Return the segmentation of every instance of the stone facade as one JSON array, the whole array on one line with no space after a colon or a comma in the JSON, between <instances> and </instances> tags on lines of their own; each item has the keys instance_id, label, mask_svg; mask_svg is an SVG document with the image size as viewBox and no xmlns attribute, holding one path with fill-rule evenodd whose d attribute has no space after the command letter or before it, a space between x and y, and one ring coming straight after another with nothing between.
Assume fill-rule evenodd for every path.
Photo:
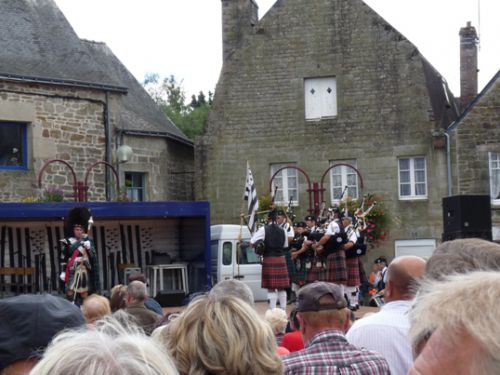
<instances>
[{"instance_id":1,"label":"stone facade","mask_svg":"<svg viewBox=\"0 0 500 375\"><path fill-rule=\"evenodd\" d=\"M500 70L474 100L471 105L448 131L452 140L452 169L454 189L453 193L457 195L478 194L490 195L490 178L489 157L490 153L500 154ZM492 219L494 240L500 240L500 202L492 197Z\"/></svg>"},{"instance_id":2,"label":"stone facade","mask_svg":"<svg viewBox=\"0 0 500 375\"><path fill-rule=\"evenodd\" d=\"M354 160L365 182L360 194L373 193L381 195L391 219L390 236L370 257L382 255L394 256L395 240L441 239L442 229L441 197L446 195L446 155L443 148L435 146L433 134L442 132L449 114L438 113L437 108L444 108L445 104L436 105L435 97L446 88L439 75L420 54L417 48L360 0L320 0L312 2L290 0L278 1L250 32L244 35L232 53L225 51L226 57L217 87L206 135L197 142L195 160L196 170L201 172L196 182L196 198L210 200L213 223L239 223L246 170L246 160L250 162L259 196L269 192L270 165L276 163L293 163L306 171L312 181L319 182L331 161ZM338 114L334 117L313 121L305 120L305 78L336 77ZM398 192L398 157L424 156L426 160L428 193L426 199L400 200ZM302 175L299 179L299 216L305 215L308 207L307 185ZM329 202L329 179L325 178L326 197ZM233 1L233 6L239 5L244 12L245 1ZM234 13L223 11L223 17ZM233 22L223 18L223 23Z\"/></svg>"}]
</instances>

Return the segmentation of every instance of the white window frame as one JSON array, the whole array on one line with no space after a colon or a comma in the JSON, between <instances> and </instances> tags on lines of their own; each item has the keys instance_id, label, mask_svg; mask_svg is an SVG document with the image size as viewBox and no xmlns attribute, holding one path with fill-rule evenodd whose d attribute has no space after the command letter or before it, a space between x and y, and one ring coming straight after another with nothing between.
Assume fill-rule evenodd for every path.
<instances>
[{"instance_id":1,"label":"white window frame","mask_svg":"<svg viewBox=\"0 0 500 375\"><path fill-rule=\"evenodd\" d=\"M416 240L395 240L395 257L406 255L413 255L421 257L426 258L430 257L434 251L436 247L436 239L418 239Z\"/></svg>"},{"instance_id":2,"label":"white window frame","mask_svg":"<svg viewBox=\"0 0 500 375\"><path fill-rule=\"evenodd\" d=\"M316 121L325 118L333 118L337 116L337 86L336 77L320 77L318 78L308 78L304 79L305 118L308 121Z\"/></svg>"},{"instance_id":3,"label":"white window frame","mask_svg":"<svg viewBox=\"0 0 500 375\"><path fill-rule=\"evenodd\" d=\"M500 205L500 152L489 152L488 155L489 173L490 195L492 204ZM499 174L498 179L498 183L495 190L493 178L495 172Z\"/></svg>"},{"instance_id":4,"label":"white window frame","mask_svg":"<svg viewBox=\"0 0 500 375\"><path fill-rule=\"evenodd\" d=\"M400 200L414 200L427 199L428 195L427 178L426 156L414 156L412 157L399 157L397 163L398 161L398 194ZM416 194L416 185L415 176L416 172L415 167L415 159L424 159L424 177L425 181L421 182L420 180L418 183L425 183L425 194ZM410 184L410 195L401 195L401 185L403 184L401 181L401 172L400 161L405 159L409 160L409 170L410 179L409 183L404 181L404 184Z\"/></svg>"},{"instance_id":5,"label":"white window frame","mask_svg":"<svg viewBox=\"0 0 500 375\"><path fill-rule=\"evenodd\" d=\"M299 191L298 170L294 168L286 168L279 172L274 178L272 184L272 190L271 194L274 194L275 186L278 186L276 193L277 196L282 195L283 199L281 200L275 199L275 204L283 206L287 206L290 201L290 196L292 195L292 206L299 206ZM270 165L271 178L277 170L283 167L288 166L293 166L297 163L278 163ZM295 177L296 183L296 188L288 188L288 179ZM280 183L276 184L276 181L282 181L283 186L280 186ZM290 194L291 190L295 190L297 192L295 194Z\"/></svg>"},{"instance_id":6,"label":"white window frame","mask_svg":"<svg viewBox=\"0 0 500 375\"><path fill-rule=\"evenodd\" d=\"M344 195L343 200L344 200L348 197L357 200L359 196L359 176L354 168L357 168L357 160L334 160L330 162L330 166L337 164L347 164L353 167L352 168L345 165L338 166L330 170L330 196L332 204L338 204L341 200L334 197L334 188L341 188L341 193L347 184L348 190L347 194ZM340 174L341 178L341 185L334 185L334 175L337 175ZM355 175L355 185L348 185L348 175ZM355 188L356 193L355 196L352 196L348 193L351 188ZM335 173L339 171L339 169L341 173Z\"/></svg>"}]
</instances>

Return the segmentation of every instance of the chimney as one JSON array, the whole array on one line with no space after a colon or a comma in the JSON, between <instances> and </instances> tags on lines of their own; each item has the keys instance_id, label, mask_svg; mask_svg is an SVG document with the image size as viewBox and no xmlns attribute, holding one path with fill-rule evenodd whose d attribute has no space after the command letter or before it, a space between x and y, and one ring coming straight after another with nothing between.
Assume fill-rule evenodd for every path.
<instances>
[{"instance_id":1,"label":"chimney","mask_svg":"<svg viewBox=\"0 0 500 375\"><path fill-rule=\"evenodd\" d=\"M460 39L460 98L462 109L466 108L469 103L476 97L478 90L478 65L477 46L479 40L475 28L472 26L470 20L465 27L461 28L459 33Z\"/></svg>"},{"instance_id":2,"label":"chimney","mask_svg":"<svg viewBox=\"0 0 500 375\"><path fill-rule=\"evenodd\" d=\"M227 60L237 48L241 46L243 40L246 35L253 34L255 27L258 21L258 6L255 0L221 0L222 4L222 22L223 62Z\"/></svg>"}]
</instances>

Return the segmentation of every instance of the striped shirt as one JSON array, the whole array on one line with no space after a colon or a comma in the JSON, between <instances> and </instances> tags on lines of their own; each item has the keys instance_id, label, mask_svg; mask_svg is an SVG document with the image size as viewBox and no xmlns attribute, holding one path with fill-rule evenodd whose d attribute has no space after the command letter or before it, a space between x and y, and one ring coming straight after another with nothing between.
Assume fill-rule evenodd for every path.
<instances>
[{"instance_id":1,"label":"striped shirt","mask_svg":"<svg viewBox=\"0 0 500 375\"><path fill-rule=\"evenodd\" d=\"M335 330L326 330L314 336L304 349L290 354L283 359L284 369L284 375L328 375L332 374L353 375L369 375L390 374L389 367L386 361L380 354L364 349L360 349L348 343L341 331Z\"/></svg>"},{"instance_id":2,"label":"striped shirt","mask_svg":"<svg viewBox=\"0 0 500 375\"><path fill-rule=\"evenodd\" d=\"M346 335L347 340L352 344L382 353L388 362L393 375L406 375L413 362L412 351L408 335L410 324L408 316L408 312L411 306L411 301L398 300L386 303L378 313L363 318L355 322Z\"/></svg>"}]
</instances>

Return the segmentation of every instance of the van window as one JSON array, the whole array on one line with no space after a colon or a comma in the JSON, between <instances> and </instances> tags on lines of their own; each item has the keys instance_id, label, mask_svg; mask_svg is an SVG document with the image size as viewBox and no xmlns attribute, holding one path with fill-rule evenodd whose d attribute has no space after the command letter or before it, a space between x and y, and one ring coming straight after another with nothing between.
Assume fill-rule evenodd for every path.
<instances>
[{"instance_id":1,"label":"van window","mask_svg":"<svg viewBox=\"0 0 500 375\"><path fill-rule=\"evenodd\" d=\"M223 243L222 252L222 261L223 265L230 265L232 262L232 243L230 242L225 242Z\"/></svg>"},{"instance_id":2,"label":"van window","mask_svg":"<svg viewBox=\"0 0 500 375\"><path fill-rule=\"evenodd\" d=\"M255 253L255 249L251 246L247 246L249 247L238 247L238 254L239 264L256 264L260 263L260 256Z\"/></svg>"}]
</instances>

